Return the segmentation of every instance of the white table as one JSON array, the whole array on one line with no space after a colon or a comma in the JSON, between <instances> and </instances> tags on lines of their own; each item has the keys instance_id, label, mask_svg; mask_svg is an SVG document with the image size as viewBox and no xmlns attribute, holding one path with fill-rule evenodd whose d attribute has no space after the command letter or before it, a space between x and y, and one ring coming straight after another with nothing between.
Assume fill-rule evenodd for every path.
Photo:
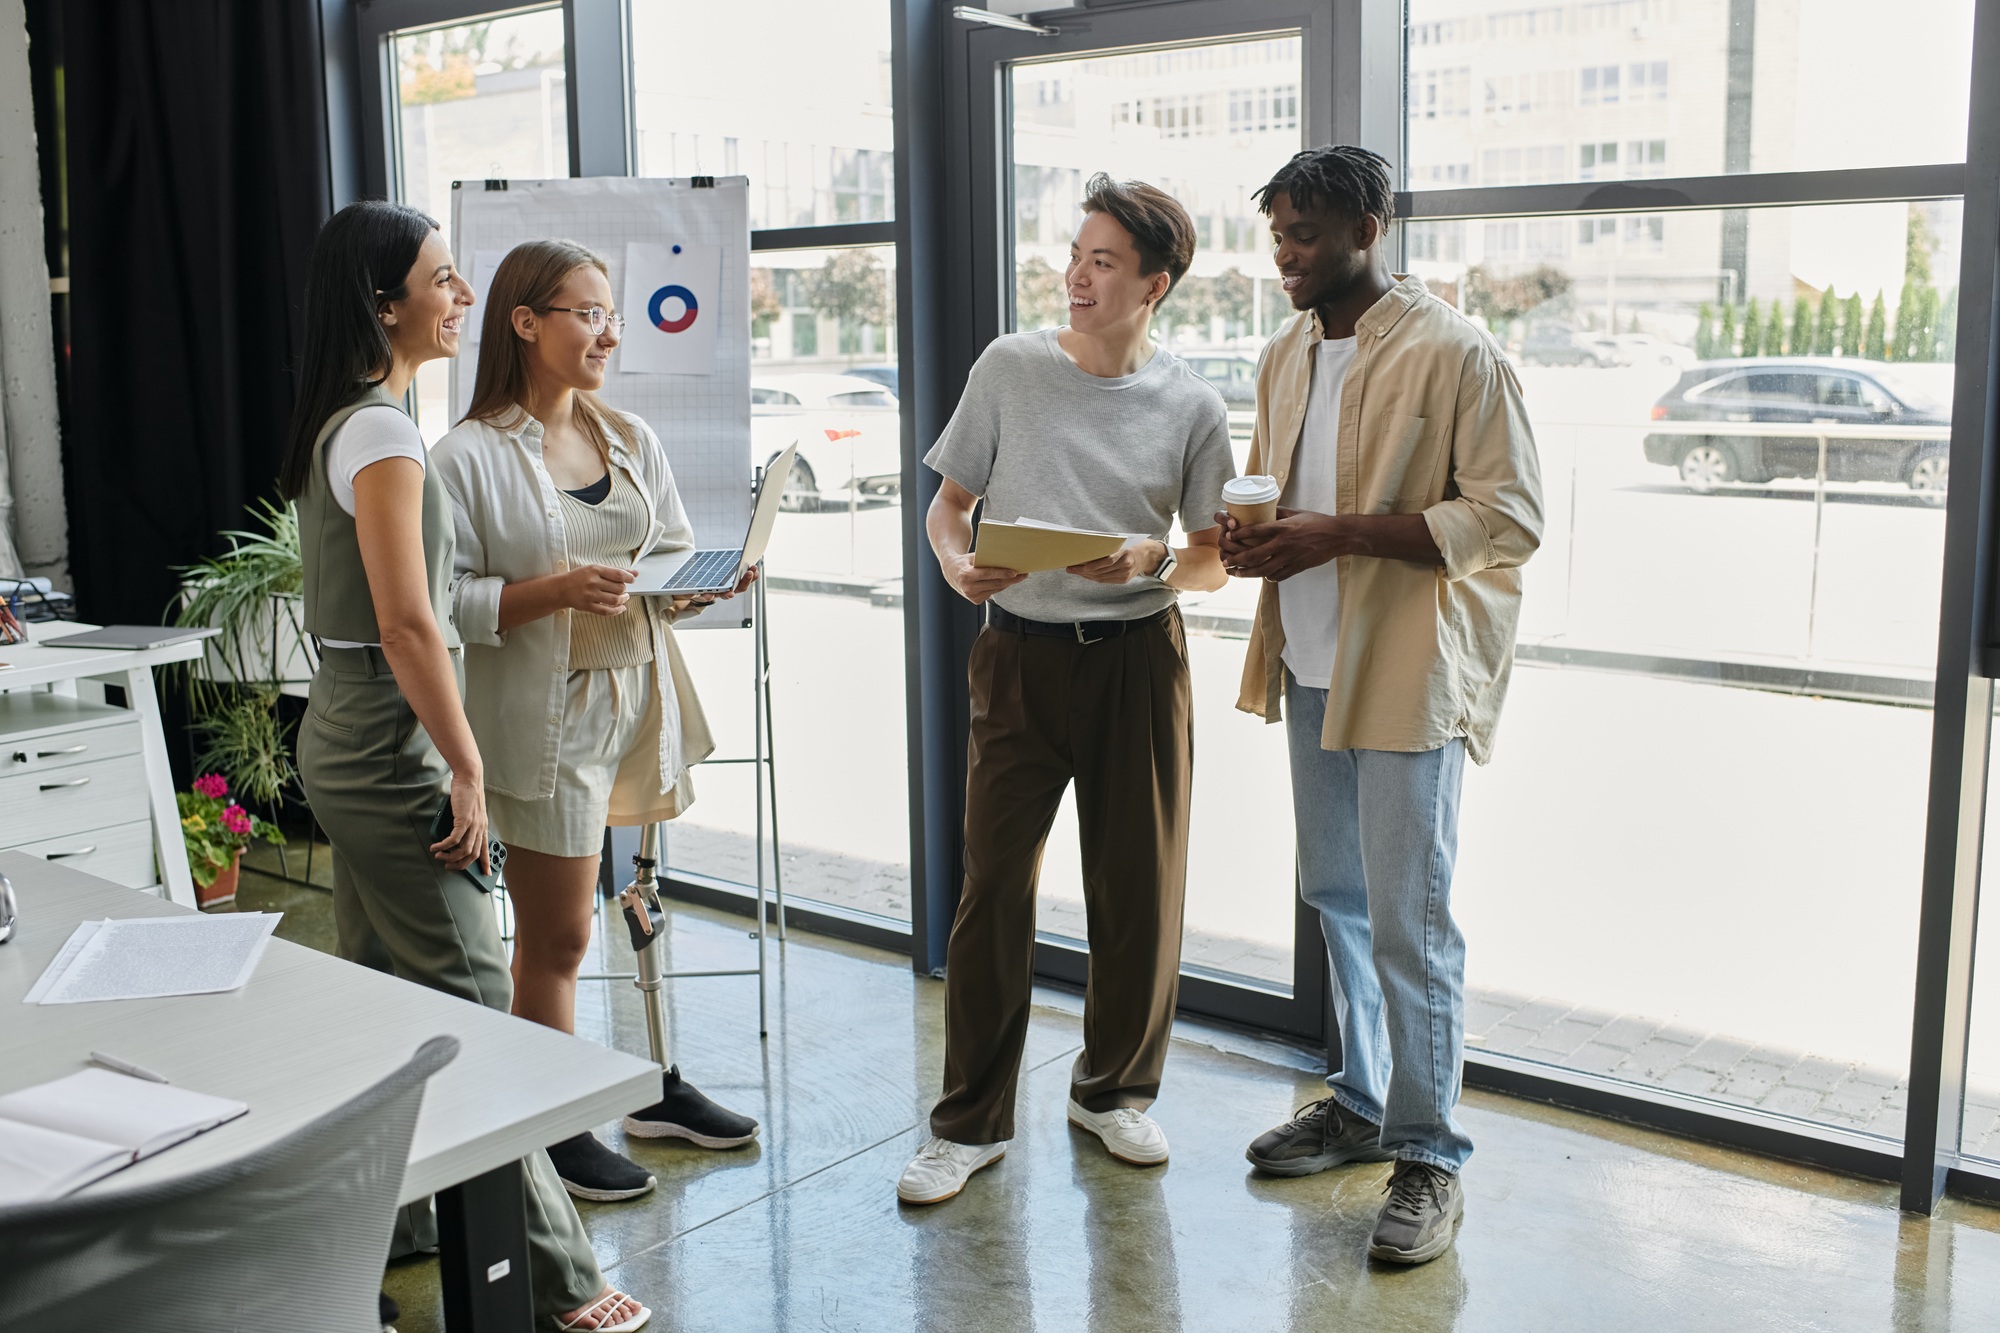
<instances>
[{"instance_id":1,"label":"white table","mask_svg":"<svg viewBox=\"0 0 2000 1333\"><path fill-rule=\"evenodd\" d=\"M9 665L0 671L0 692L37 688L78 697L80 681L89 683L89 702L102 702L105 683L120 687L140 726L141 746L137 761L142 763L152 817L154 846L166 896L173 901L193 908L196 896L180 828L168 753L152 676L153 666L199 658L205 649L201 639L141 651L61 647L61 638L97 627L83 623L55 622L29 625L33 643L0 646L0 661Z\"/></svg>"},{"instance_id":2,"label":"white table","mask_svg":"<svg viewBox=\"0 0 2000 1333\"><path fill-rule=\"evenodd\" d=\"M101 1191L184 1173L239 1156L286 1134L350 1098L403 1064L426 1039L448 1033L462 1043L458 1057L430 1080L413 1140L400 1202L438 1193L447 1326L451 1330L531 1327L522 1200L517 1163L526 1154L660 1099L660 1066L274 938L247 987L227 994L31 1007L20 1000L81 920L180 914L186 909L28 855L8 851L0 859L22 902L15 938L0 946L0 1094L84 1069L92 1049L132 1061L182 1086L247 1102L251 1113L90 1187ZM511 1259L511 1276L489 1284L484 1275L501 1259Z\"/></svg>"}]
</instances>

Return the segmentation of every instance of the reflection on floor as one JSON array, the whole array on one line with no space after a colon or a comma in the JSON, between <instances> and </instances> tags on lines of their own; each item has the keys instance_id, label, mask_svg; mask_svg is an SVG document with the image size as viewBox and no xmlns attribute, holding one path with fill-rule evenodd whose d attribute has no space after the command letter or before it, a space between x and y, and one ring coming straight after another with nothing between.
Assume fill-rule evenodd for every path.
<instances>
[{"instance_id":1,"label":"reflection on floor","mask_svg":"<svg viewBox=\"0 0 2000 1333\"><path fill-rule=\"evenodd\" d=\"M773 950L771 1036L758 1041L754 979L702 979L675 983L668 1008L676 1057L690 1080L765 1125L760 1144L725 1155L602 1134L656 1172L658 1192L634 1203L580 1206L609 1278L654 1307L656 1330L844 1330L1266 1333L1271 1330L1788 1328L1933 1331L1989 1327L2000 1302L2000 1211L1948 1200L1934 1221L1899 1216L1892 1189L1490 1095L1468 1094L1462 1115L1480 1150L1467 1168L1468 1211L1455 1251L1415 1271L1372 1265L1363 1256L1387 1168L1367 1165L1296 1181L1258 1178L1241 1158L1244 1143L1318 1090L1307 1058L1279 1047L1193 1028L1176 1041L1157 1115L1174 1145L1171 1165L1151 1172L1120 1166L1063 1121L1068 1069L1082 1029L1073 997L1041 994L1021 1084L1020 1135L1008 1156L953 1202L918 1211L896 1204L893 1180L922 1137L939 1070L943 989L897 957L801 934ZM670 966L739 967L754 955L745 920L682 907L673 911ZM283 909L285 937L325 948L331 932L328 897L254 873L244 876L243 910ZM646 1049L638 995L622 983L585 983L578 1031L635 1052ZM385 1286L404 1306L404 1333L441 1328L434 1260L394 1267Z\"/></svg>"}]
</instances>

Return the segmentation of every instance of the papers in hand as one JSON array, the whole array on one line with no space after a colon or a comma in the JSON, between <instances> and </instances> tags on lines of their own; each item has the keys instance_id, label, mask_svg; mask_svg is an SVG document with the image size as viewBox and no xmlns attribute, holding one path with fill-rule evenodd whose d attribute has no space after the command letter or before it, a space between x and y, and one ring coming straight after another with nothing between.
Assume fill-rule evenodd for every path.
<instances>
[{"instance_id":1,"label":"papers in hand","mask_svg":"<svg viewBox=\"0 0 2000 1333\"><path fill-rule=\"evenodd\" d=\"M247 1113L247 1104L98 1069L89 1070L0 1097L0 1204L61 1197L124 1167Z\"/></svg>"},{"instance_id":2,"label":"papers in hand","mask_svg":"<svg viewBox=\"0 0 2000 1333\"><path fill-rule=\"evenodd\" d=\"M138 918L82 922L23 999L26 1004L57 1004L202 994L235 990L247 983L279 918L277 913Z\"/></svg>"},{"instance_id":3,"label":"papers in hand","mask_svg":"<svg viewBox=\"0 0 2000 1333\"><path fill-rule=\"evenodd\" d=\"M1066 568L1108 556L1121 549L1138 535L1087 530L1024 517L1014 524L985 519L980 523L973 555L975 566L1005 568L1027 573Z\"/></svg>"}]
</instances>

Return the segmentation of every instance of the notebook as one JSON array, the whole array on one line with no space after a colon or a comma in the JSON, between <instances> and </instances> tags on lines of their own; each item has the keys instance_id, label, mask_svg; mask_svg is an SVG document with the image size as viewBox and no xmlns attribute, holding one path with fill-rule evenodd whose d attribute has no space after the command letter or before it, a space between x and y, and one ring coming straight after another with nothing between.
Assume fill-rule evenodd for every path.
<instances>
[{"instance_id":1,"label":"notebook","mask_svg":"<svg viewBox=\"0 0 2000 1333\"><path fill-rule=\"evenodd\" d=\"M247 1113L248 1104L94 1068L0 1097L0 1205L62 1197L90 1183Z\"/></svg>"},{"instance_id":2,"label":"notebook","mask_svg":"<svg viewBox=\"0 0 2000 1333\"><path fill-rule=\"evenodd\" d=\"M1000 567L1028 573L1065 568L1111 555L1135 538L1135 534L1108 533L1076 528L1025 517L1015 523L981 520L973 554L976 567Z\"/></svg>"}]
</instances>

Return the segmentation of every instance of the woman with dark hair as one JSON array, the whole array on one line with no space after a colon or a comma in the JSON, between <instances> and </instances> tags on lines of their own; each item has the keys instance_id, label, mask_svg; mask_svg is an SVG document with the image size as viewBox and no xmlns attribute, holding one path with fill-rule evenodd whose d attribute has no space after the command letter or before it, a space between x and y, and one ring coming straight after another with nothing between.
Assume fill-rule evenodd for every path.
<instances>
[{"instance_id":1,"label":"woman with dark hair","mask_svg":"<svg viewBox=\"0 0 2000 1333\"><path fill-rule=\"evenodd\" d=\"M514 1014L572 1032L576 978L590 940L604 829L673 819L694 800L688 770L713 750L709 729L669 625L679 612L714 599L631 599L625 590L639 555L693 549L693 536L663 446L641 417L612 411L597 398L622 327L603 260L574 242L547 240L518 245L495 268L484 318L476 385L467 417L438 443L435 462L457 519L454 619L466 642L466 714L488 764L484 775L495 835L507 846L508 889L516 913ZM712 1103L670 1067L663 1075L662 1100L622 1121L627 1136L681 1138L708 1148L739 1148L757 1136L758 1123ZM585 1132L548 1149L569 1192L596 1201L628 1200L655 1188L652 1174Z\"/></svg>"},{"instance_id":2,"label":"woman with dark hair","mask_svg":"<svg viewBox=\"0 0 2000 1333\"><path fill-rule=\"evenodd\" d=\"M368 200L342 209L322 229L309 256L304 308L306 339L281 491L299 506L305 626L319 644L320 658L298 744L302 784L332 845L337 946L343 957L505 1012L511 1003L511 981L491 904L470 869L489 869L483 762L460 702L458 643L448 602L454 540L450 503L414 424L399 407L421 363L456 355L464 312L474 301L433 219L406 206ZM650 1317L645 1306L606 1285L579 1221L544 1152L525 1158L531 1279L538 1313L559 1329L636 1330ZM399 1249L435 1244L435 1224L426 1208L398 1219ZM433 824L449 797L450 830L434 841Z\"/></svg>"}]
</instances>

